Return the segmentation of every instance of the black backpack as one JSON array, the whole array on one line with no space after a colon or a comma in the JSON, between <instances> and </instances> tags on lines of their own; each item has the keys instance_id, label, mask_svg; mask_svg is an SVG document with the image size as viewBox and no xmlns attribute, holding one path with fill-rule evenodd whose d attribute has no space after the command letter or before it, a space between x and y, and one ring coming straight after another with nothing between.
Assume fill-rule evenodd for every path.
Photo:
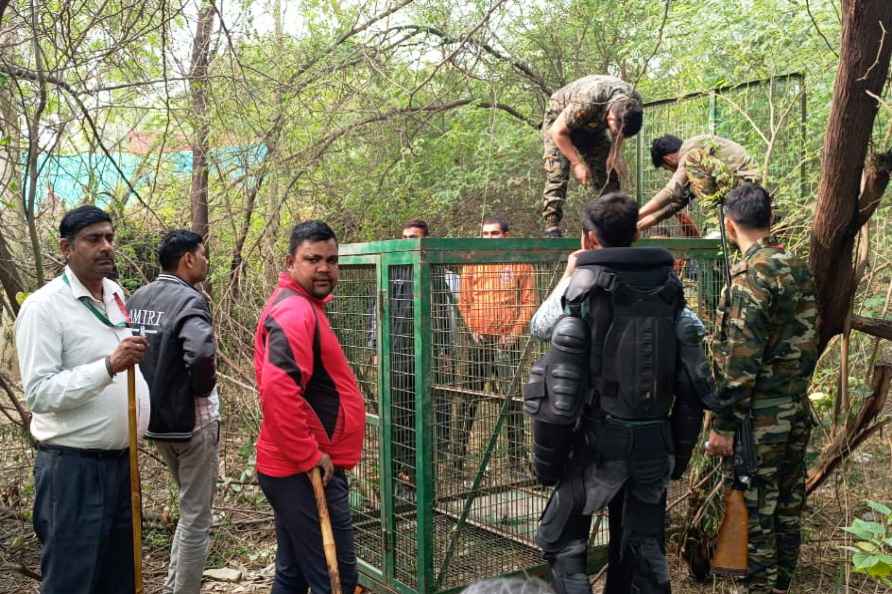
<instances>
[{"instance_id":1,"label":"black backpack","mask_svg":"<svg viewBox=\"0 0 892 594\"><path fill-rule=\"evenodd\" d=\"M591 337L589 352L589 379L597 402L596 407L606 414L622 420L647 420L667 418L671 410L676 380L677 354L676 321L684 305L683 286L672 269L673 258L668 251L657 248L609 248L585 254L565 296L566 305L572 315L578 315L589 322Z\"/></svg>"}]
</instances>

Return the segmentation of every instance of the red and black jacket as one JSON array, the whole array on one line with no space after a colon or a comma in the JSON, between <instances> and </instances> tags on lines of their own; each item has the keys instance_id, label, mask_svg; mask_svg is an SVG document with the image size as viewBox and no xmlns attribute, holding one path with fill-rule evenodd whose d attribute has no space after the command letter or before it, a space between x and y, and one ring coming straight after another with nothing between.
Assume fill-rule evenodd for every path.
<instances>
[{"instance_id":1,"label":"red and black jacket","mask_svg":"<svg viewBox=\"0 0 892 594\"><path fill-rule=\"evenodd\" d=\"M364 401L353 373L325 314L324 306L332 297L320 300L311 296L284 272L280 277L278 286L266 303L256 328L254 364L263 418L257 443L257 471L267 476L282 477L306 472L316 466L323 452L329 455L336 468L350 469L358 463L363 442L365 423Z\"/></svg>"}]
</instances>

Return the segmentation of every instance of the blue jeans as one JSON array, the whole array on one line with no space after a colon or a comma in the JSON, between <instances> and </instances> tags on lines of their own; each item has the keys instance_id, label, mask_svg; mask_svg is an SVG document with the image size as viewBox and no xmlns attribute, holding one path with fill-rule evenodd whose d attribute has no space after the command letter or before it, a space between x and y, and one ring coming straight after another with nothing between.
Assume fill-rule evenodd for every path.
<instances>
[{"instance_id":1,"label":"blue jeans","mask_svg":"<svg viewBox=\"0 0 892 594\"><path fill-rule=\"evenodd\" d=\"M259 485L274 510L277 541L276 572L271 594L305 594L309 590L314 594L329 594L331 590L330 581L324 554L318 514L311 483L306 473L280 478L258 474ZM357 566L353 538L352 517L348 499L348 483L345 473L338 469L325 488L327 503L337 550L337 555L342 591L349 594L353 592L358 580Z\"/></svg>"},{"instance_id":2,"label":"blue jeans","mask_svg":"<svg viewBox=\"0 0 892 594\"><path fill-rule=\"evenodd\" d=\"M35 490L33 522L35 531L41 543L41 594L127 594L134 591L128 450L117 452L100 452L50 446L41 446L37 453L34 470Z\"/></svg>"}]
</instances>

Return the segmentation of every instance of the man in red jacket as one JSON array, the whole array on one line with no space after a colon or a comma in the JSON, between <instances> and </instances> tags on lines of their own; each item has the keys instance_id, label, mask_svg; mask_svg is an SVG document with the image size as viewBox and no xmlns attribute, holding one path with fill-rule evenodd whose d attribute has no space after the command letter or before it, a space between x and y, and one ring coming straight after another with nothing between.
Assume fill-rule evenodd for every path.
<instances>
[{"instance_id":1,"label":"man in red jacket","mask_svg":"<svg viewBox=\"0 0 892 594\"><path fill-rule=\"evenodd\" d=\"M365 422L364 402L353 373L323 310L338 280L338 244L333 230L322 221L308 221L293 227L285 271L281 274L278 286L263 308L256 331L254 364L263 418L256 447L256 465L260 487L274 510L277 539L276 575L271 594L329 593L331 589L323 551L318 515L308 472L318 466L322 472L335 540L343 592L353 592L358 580L346 474L360 459Z\"/></svg>"}]
</instances>

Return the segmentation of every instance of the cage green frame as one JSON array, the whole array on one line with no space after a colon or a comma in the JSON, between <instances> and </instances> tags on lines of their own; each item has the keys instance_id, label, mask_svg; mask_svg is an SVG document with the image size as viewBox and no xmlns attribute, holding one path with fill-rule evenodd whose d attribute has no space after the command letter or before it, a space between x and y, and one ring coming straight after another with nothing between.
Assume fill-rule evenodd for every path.
<instances>
[{"instance_id":1,"label":"cage green frame","mask_svg":"<svg viewBox=\"0 0 892 594\"><path fill-rule=\"evenodd\" d=\"M328 313L368 401L366 452L351 478L351 501L362 582L372 590L413 594L457 591L478 579L520 572L539 573L545 569L533 541L535 526L549 493L531 480L513 478L519 471L510 467L511 440L505 434L531 361L546 347L524 332L518 339L516 366L509 380L500 375L479 388L468 387L467 364L444 375L440 366L450 348L460 362L468 335L446 336L438 325L445 314L443 275L460 269L462 278L468 266L520 267L536 273L536 307L561 277L568 254L579 247L572 239L445 239L427 238L342 245L340 249L341 280ZM717 240L696 239L688 240L642 240L641 245L661 245L674 253L681 266L698 269L694 277L682 270L689 302L709 324L721 281L720 246ZM451 413L471 398L479 404L475 429L456 436L454 421L468 421ZM606 560L606 523L596 522L590 561L593 571ZM408 444L413 456L414 489L408 492L399 474ZM411 285L411 303L399 303L396 288ZM439 422L443 409L451 435L442 442ZM457 459L462 466L467 458L477 465L450 475ZM410 428L400 427L406 412L408 408ZM455 443L466 449L456 457Z\"/></svg>"}]
</instances>

